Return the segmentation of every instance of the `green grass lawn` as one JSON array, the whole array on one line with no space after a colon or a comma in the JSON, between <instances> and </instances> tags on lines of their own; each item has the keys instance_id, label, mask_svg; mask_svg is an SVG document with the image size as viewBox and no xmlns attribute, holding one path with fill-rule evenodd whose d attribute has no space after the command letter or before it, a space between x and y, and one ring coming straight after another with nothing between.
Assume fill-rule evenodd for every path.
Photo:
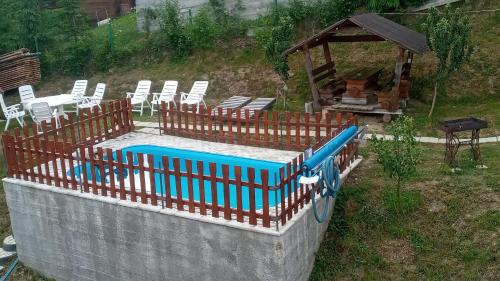
<instances>
[{"instance_id":1,"label":"green grass lawn","mask_svg":"<svg viewBox=\"0 0 500 281\"><path fill-rule=\"evenodd\" d=\"M391 187L395 184L387 178L380 167L374 161L374 155L364 151L366 159L356 171L350 175L348 182L338 198L333 217L324 240L318 253L312 275L310 280L496 280L500 274L500 247L498 243L500 231L500 175L497 168L500 163L500 145L482 145L482 153L484 162L488 169L477 169L469 159L467 151L460 151L462 172L454 173L443 163L444 145L439 146L425 146L425 160L419 170L419 175L408 184L402 205L405 211L398 215L394 212Z\"/></svg>"}]
</instances>

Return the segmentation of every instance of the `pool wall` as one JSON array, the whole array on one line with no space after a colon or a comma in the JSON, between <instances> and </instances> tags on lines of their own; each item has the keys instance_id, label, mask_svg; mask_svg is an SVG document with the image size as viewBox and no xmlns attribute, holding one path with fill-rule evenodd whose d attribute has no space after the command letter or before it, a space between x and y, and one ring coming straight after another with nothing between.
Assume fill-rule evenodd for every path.
<instances>
[{"instance_id":1,"label":"pool wall","mask_svg":"<svg viewBox=\"0 0 500 281\"><path fill-rule=\"evenodd\" d=\"M315 255L329 222L318 224L313 217L311 204L307 205L282 228L278 231L271 229L204 216L168 209L63 189L56 189L47 185L9 178L3 180L14 234L17 242L17 250L21 262L46 276L62 280L308 280L314 261ZM362 160L358 159L342 174L342 180Z\"/></svg>"}]
</instances>

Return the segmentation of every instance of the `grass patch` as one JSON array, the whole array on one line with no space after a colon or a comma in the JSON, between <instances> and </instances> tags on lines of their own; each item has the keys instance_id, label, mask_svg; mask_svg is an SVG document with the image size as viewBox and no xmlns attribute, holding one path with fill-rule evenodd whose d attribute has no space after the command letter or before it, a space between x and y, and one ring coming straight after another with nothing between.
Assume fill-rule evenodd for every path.
<instances>
[{"instance_id":1,"label":"grass patch","mask_svg":"<svg viewBox=\"0 0 500 281\"><path fill-rule=\"evenodd\" d=\"M464 164L462 174L453 174L443 160L444 154L444 145L424 146L424 162L419 169L419 175L410 181L404 193L405 213L397 214L392 210L394 195L388 187L392 186L392 180L385 177L379 166L375 164L374 155L366 151L365 160L350 178L340 193L324 240L317 254L315 265L310 280L399 280L403 278L409 280L495 280L500 272L498 265L499 254L497 236L492 234L499 230L500 218L498 207L499 194L489 186L500 181L500 176L495 169L478 169L473 165ZM482 145L483 157L486 166L493 167L500 164L500 145Z\"/></svg>"}]
</instances>

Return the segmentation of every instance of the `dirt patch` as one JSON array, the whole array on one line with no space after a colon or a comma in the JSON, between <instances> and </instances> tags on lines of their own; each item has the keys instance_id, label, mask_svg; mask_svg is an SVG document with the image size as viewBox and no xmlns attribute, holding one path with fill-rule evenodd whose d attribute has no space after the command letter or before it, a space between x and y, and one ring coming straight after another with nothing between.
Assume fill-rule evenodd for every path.
<instances>
[{"instance_id":1,"label":"dirt patch","mask_svg":"<svg viewBox=\"0 0 500 281\"><path fill-rule=\"evenodd\" d=\"M218 98L229 97L235 95L242 95L256 97L266 95L266 91L268 91L267 95L274 96L269 92L273 92L272 89L277 89L282 83L281 79L270 69L261 69L251 66L236 67L238 68L228 67L215 71L210 74L212 80L216 86Z\"/></svg>"},{"instance_id":2,"label":"dirt patch","mask_svg":"<svg viewBox=\"0 0 500 281\"><path fill-rule=\"evenodd\" d=\"M403 239L396 239L392 240L387 240L383 242L379 247L379 254L387 261L391 263L406 264L412 263L415 258L415 253L413 249L408 241Z\"/></svg>"},{"instance_id":3,"label":"dirt patch","mask_svg":"<svg viewBox=\"0 0 500 281\"><path fill-rule=\"evenodd\" d=\"M441 191L439 187L442 183L446 181L443 177L441 181L435 180L424 181L412 183L408 185L408 189L421 191L422 195L427 198L433 198L435 197L437 193Z\"/></svg>"},{"instance_id":4,"label":"dirt patch","mask_svg":"<svg viewBox=\"0 0 500 281\"><path fill-rule=\"evenodd\" d=\"M443 202L436 200L432 201L428 204L428 211L432 213L435 213L444 212L447 210L447 206Z\"/></svg>"}]
</instances>

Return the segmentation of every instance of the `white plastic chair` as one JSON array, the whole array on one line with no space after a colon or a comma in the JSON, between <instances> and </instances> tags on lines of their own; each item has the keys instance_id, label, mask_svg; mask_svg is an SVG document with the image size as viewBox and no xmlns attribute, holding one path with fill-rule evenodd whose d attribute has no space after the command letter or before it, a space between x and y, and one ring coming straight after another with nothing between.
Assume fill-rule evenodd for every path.
<instances>
[{"instance_id":1,"label":"white plastic chair","mask_svg":"<svg viewBox=\"0 0 500 281\"><path fill-rule=\"evenodd\" d=\"M101 108L100 104L103 98L106 86L104 83L98 83L96 86L95 91L92 97L83 97L83 99L81 103L77 105L78 109L85 109L92 108L96 106L100 108L101 110Z\"/></svg>"},{"instance_id":2,"label":"white plastic chair","mask_svg":"<svg viewBox=\"0 0 500 281\"><path fill-rule=\"evenodd\" d=\"M153 93L153 97L151 105L151 116L153 116L155 109L154 110L155 104L158 108L160 107L162 102L166 102L167 104L167 108L170 109L170 103L172 102L177 109L177 107L174 99L177 93L178 81L166 81L161 92L162 93Z\"/></svg>"},{"instance_id":3,"label":"white plastic chair","mask_svg":"<svg viewBox=\"0 0 500 281\"><path fill-rule=\"evenodd\" d=\"M148 100L148 97L150 93L151 83L151 81L147 80L143 80L139 81L136 89L134 93L127 92L127 98L131 98L131 103L133 107L132 111L140 112L140 116L142 116L144 108L144 103L146 103L151 109L151 105ZM136 108L139 107L140 105L140 108Z\"/></svg>"},{"instance_id":4,"label":"white plastic chair","mask_svg":"<svg viewBox=\"0 0 500 281\"><path fill-rule=\"evenodd\" d=\"M15 119L19 122L20 126L23 127L24 125L24 119L25 113L24 111L20 111L19 107L22 105L18 104L13 105L9 106L6 106L6 105L3 98L3 92L0 88L0 104L4 115L7 121L6 120L5 130L3 131L7 131L10 121L10 120Z\"/></svg>"},{"instance_id":5,"label":"white plastic chair","mask_svg":"<svg viewBox=\"0 0 500 281\"><path fill-rule=\"evenodd\" d=\"M20 97L21 103L22 104L24 109L25 109L27 104L32 101L35 100L35 97L33 89L31 85L24 85L18 88L18 89Z\"/></svg>"},{"instance_id":6,"label":"white plastic chair","mask_svg":"<svg viewBox=\"0 0 500 281\"><path fill-rule=\"evenodd\" d=\"M88 83L88 80L76 80L72 89L71 94L73 96L73 100L78 103L82 101L85 95Z\"/></svg>"},{"instance_id":7,"label":"white plastic chair","mask_svg":"<svg viewBox=\"0 0 500 281\"><path fill-rule=\"evenodd\" d=\"M77 106L73 106L73 108L77 109L73 111L69 110L64 110L64 112L74 112L78 113L78 104L80 104L83 100L84 99L88 83L88 80L76 80L70 94L71 94L73 101L76 105ZM60 114L65 114L62 112L60 112Z\"/></svg>"},{"instance_id":8,"label":"white plastic chair","mask_svg":"<svg viewBox=\"0 0 500 281\"><path fill-rule=\"evenodd\" d=\"M59 119L58 121L59 114L56 108L53 112L52 110L47 102L40 102L38 103L34 103L31 105L31 109L33 121L37 124L38 129L38 133L42 131L42 129L41 125L43 121L45 121L50 124L51 124L51 120L54 116L56 128L59 128Z\"/></svg>"},{"instance_id":9,"label":"white plastic chair","mask_svg":"<svg viewBox=\"0 0 500 281\"><path fill-rule=\"evenodd\" d=\"M197 107L197 112L199 113L200 102L201 103L202 103L206 106L204 99L208 86L209 81L196 81L193 85L190 92L186 93L182 92L181 94L181 98L180 102L181 106L181 108L183 104L192 105L196 105Z\"/></svg>"}]
</instances>

